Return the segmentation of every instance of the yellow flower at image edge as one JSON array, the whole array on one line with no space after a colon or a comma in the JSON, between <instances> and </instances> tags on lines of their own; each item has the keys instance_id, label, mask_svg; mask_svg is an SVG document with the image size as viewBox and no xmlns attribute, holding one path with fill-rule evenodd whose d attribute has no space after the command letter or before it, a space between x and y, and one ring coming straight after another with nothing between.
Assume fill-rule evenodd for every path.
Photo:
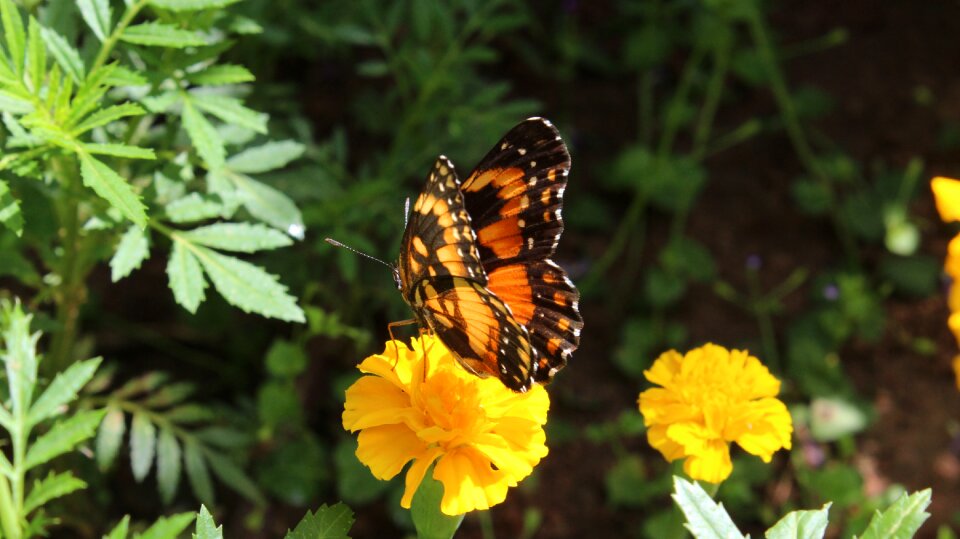
<instances>
[{"instance_id":1,"label":"yellow flower at image edge","mask_svg":"<svg viewBox=\"0 0 960 539\"><path fill-rule=\"evenodd\" d=\"M516 393L508 389L496 378L479 378L464 370L439 339L431 334L412 340L412 350L397 340L388 342L383 353L366 358L358 367L365 374L347 390L342 420L344 428L352 432L359 431L357 456L379 480L390 480L409 463L401 505L409 509L414 494L431 465L435 463L432 476L444 485L440 510L445 514L456 515L479 509L487 509L505 500L508 487L516 486L548 452L543 426L546 422L549 400L546 390L535 384L527 393Z\"/></svg>"},{"instance_id":2,"label":"yellow flower at image edge","mask_svg":"<svg viewBox=\"0 0 960 539\"><path fill-rule=\"evenodd\" d=\"M689 477L718 484L732 473L729 443L735 442L748 452L768 463L776 450L791 448L792 419L784 403L777 399L781 384L757 358L750 356L747 351L729 350L711 343L682 355L672 350L662 354L644 374L648 380L660 386L641 392L639 399L639 407L648 428L648 441L670 461L684 458L684 470Z\"/></svg>"}]
</instances>

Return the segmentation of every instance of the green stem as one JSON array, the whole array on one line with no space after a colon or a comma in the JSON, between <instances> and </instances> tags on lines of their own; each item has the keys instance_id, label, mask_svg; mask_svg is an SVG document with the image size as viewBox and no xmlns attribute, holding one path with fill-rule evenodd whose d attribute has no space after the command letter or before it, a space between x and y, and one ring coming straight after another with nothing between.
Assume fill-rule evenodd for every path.
<instances>
[{"instance_id":1,"label":"green stem","mask_svg":"<svg viewBox=\"0 0 960 539\"><path fill-rule=\"evenodd\" d=\"M704 51L699 47L694 49L684 68L680 83L673 95L666 109L664 116L664 127L658 148L658 155L664 157L671 152L674 140L679 129L682 125L681 118L677 112L686 102L699 66L704 56Z\"/></svg>"},{"instance_id":2,"label":"green stem","mask_svg":"<svg viewBox=\"0 0 960 539\"><path fill-rule=\"evenodd\" d=\"M712 130L713 122L722 95L730 58L730 48L727 44L714 50L713 61L713 69L707 85L704 101L695 131L692 155L694 159L699 161L703 156Z\"/></svg>"},{"instance_id":3,"label":"green stem","mask_svg":"<svg viewBox=\"0 0 960 539\"><path fill-rule=\"evenodd\" d=\"M122 34L136 16L147 4L149 0L139 0L128 8L117 24L113 31L104 42L99 51L90 69L91 73L103 66Z\"/></svg>"},{"instance_id":4,"label":"green stem","mask_svg":"<svg viewBox=\"0 0 960 539\"><path fill-rule=\"evenodd\" d=\"M491 514L489 510L476 511L476 513L480 526L483 539L496 539L495 531Z\"/></svg>"},{"instance_id":5,"label":"green stem","mask_svg":"<svg viewBox=\"0 0 960 539\"><path fill-rule=\"evenodd\" d=\"M793 101L773 50L764 19L759 9L755 7L749 10L748 25L759 55L766 68L770 81L771 89L777 102L785 128L796 153L801 162L827 195L833 227L844 249L848 264L852 267L859 266L858 250L852 235L840 215L836 194L830 178L821 168L805 134Z\"/></svg>"},{"instance_id":6,"label":"green stem","mask_svg":"<svg viewBox=\"0 0 960 539\"><path fill-rule=\"evenodd\" d=\"M780 362L770 308L770 303L768 299L763 297L758 271L750 267L747 271L747 278L749 290L751 310L757 320L765 362L772 371L776 373L782 372Z\"/></svg>"},{"instance_id":7,"label":"green stem","mask_svg":"<svg viewBox=\"0 0 960 539\"><path fill-rule=\"evenodd\" d=\"M647 204L645 193L637 192L607 249L593 266L590 272L583 281L580 288L585 294L590 292L606 274L607 272L627 246L632 232L645 213Z\"/></svg>"},{"instance_id":8,"label":"green stem","mask_svg":"<svg viewBox=\"0 0 960 539\"><path fill-rule=\"evenodd\" d=\"M0 474L0 527L2 527L4 537L11 539L18 539L23 536L20 526L19 513L14 505L9 483L5 475Z\"/></svg>"}]
</instances>

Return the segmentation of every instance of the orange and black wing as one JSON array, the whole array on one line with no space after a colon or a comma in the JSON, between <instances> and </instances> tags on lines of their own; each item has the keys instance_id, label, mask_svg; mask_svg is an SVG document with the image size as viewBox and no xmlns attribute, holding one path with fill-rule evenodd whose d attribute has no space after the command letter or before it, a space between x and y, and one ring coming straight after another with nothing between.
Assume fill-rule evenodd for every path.
<instances>
[{"instance_id":1,"label":"orange and black wing","mask_svg":"<svg viewBox=\"0 0 960 539\"><path fill-rule=\"evenodd\" d=\"M419 321L431 329L469 371L482 376L497 375L507 387L519 392L529 388L538 364L528 331L515 320L509 308L487 288L487 275L480 263L476 239L452 163L441 155L429 174L425 187L413 206L404 235L397 269L404 299L411 305Z\"/></svg>"},{"instance_id":2,"label":"orange and black wing","mask_svg":"<svg viewBox=\"0 0 960 539\"><path fill-rule=\"evenodd\" d=\"M561 214L563 196L570 167L569 153L556 128L544 118L530 118L510 130L484 158L462 186L466 209L471 217L481 264L488 277L487 287L510 307L516 320L529 331L532 344L537 352L539 365L534 378L538 381L549 381L555 372L564 366L578 345L583 322L578 308L579 293L564 271L551 260L563 229Z\"/></svg>"},{"instance_id":3,"label":"orange and black wing","mask_svg":"<svg viewBox=\"0 0 960 539\"><path fill-rule=\"evenodd\" d=\"M421 316L467 370L479 376L496 376L507 387L515 391L526 391L532 383L537 366L535 350L531 346L530 336L526 329L515 320L507 306L495 295L478 281L459 277L443 277L436 279L424 279L415 286L414 299Z\"/></svg>"}]
</instances>

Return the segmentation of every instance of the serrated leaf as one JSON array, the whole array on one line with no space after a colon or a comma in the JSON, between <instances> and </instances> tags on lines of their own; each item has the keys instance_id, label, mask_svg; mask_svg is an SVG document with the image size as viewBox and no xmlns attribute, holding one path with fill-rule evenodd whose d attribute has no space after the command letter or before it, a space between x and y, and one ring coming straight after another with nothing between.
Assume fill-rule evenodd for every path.
<instances>
[{"instance_id":1,"label":"serrated leaf","mask_svg":"<svg viewBox=\"0 0 960 539\"><path fill-rule=\"evenodd\" d=\"M109 534L105 535L103 539L127 539L130 518L127 514L111 531Z\"/></svg>"},{"instance_id":2,"label":"serrated leaf","mask_svg":"<svg viewBox=\"0 0 960 539\"><path fill-rule=\"evenodd\" d=\"M223 206L219 201L215 200L210 197L206 197L198 193L191 193L186 196L173 201L166 205L164 209L168 218L175 223L187 223L210 219L221 216L223 212Z\"/></svg>"},{"instance_id":3,"label":"serrated leaf","mask_svg":"<svg viewBox=\"0 0 960 539\"><path fill-rule=\"evenodd\" d=\"M39 437L29 449L24 462L24 468L29 469L35 467L73 449L75 445L93 436L97 428L105 414L107 410L92 410L79 412L67 419L56 423L48 432Z\"/></svg>"},{"instance_id":4,"label":"serrated leaf","mask_svg":"<svg viewBox=\"0 0 960 539\"><path fill-rule=\"evenodd\" d=\"M209 86L236 84L255 80L254 75L246 68L240 65L229 64L211 65L200 72L187 74L187 79L192 83L198 85L211 85Z\"/></svg>"},{"instance_id":5,"label":"serrated leaf","mask_svg":"<svg viewBox=\"0 0 960 539\"><path fill-rule=\"evenodd\" d=\"M176 302L192 313L195 313L199 305L205 298L205 289L207 285L199 262L196 258L183 243L183 240L176 240L173 244L173 248L167 266L167 273L170 287L174 295Z\"/></svg>"},{"instance_id":6,"label":"serrated leaf","mask_svg":"<svg viewBox=\"0 0 960 539\"><path fill-rule=\"evenodd\" d=\"M119 37L123 41L139 45L175 48L181 48L206 45L206 40L196 32L178 28L172 25L156 22L149 22L127 27Z\"/></svg>"},{"instance_id":7,"label":"serrated leaf","mask_svg":"<svg viewBox=\"0 0 960 539\"><path fill-rule=\"evenodd\" d=\"M46 67L46 48L42 39L40 26L36 19L30 16L28 26L27 59L26 69L29 75L29 79L34 93L39 94L42 85L47 72Z\"/></svg>"},{"instance_id":8,"label":"serrated leaf","mask_svg":"<svg viewBox=\"0 0 960 539\"><path fill-rule=\"evenodd\" d=\"M134 534L134 539L176 539L194 520L196 514L193 512L186 512L166 517L160 517L156 522L143 532L138 534Z\"/></svg>"},{"instance_id":9,"label":"serrated leaf","mask_svg":"<svg viewBox=\"0 0 960 539\"><path fill-rule=\"evenodd\" d=\"M30 325L32 317L24 313L18 303L12 308L5 308L0 311L0 316L6 317L6 325L2 333L2 338L5 348L0 350L0 354L5 366L10 399L12 403L12 412L17 415L26 414L33 399L33 391L37 381L38 358L36 353L37 343L40 337L40 332L30 334Z\"/></svg>"},{"instance_id":10,"label":"serrated leaf","mask_svg":"<svg viewBox=\"0 0 960 539\"><path fill-rule=\"evenodd\" d=\"M786 515L765 533L766 539L818 539L824 536L828 523L828 514L831 503L826 503L821 510L794 511Z\"/></svg>"},{"instance_id":11,"label":"serrated leaf","mask_svg":"<svg viewBox=\"0 0 960 539\"><path fill-rule=\"evenodd\" d=\"M135 86L144 86L150 83L144 76L136 72L121 66L115 66L104 82L109 85L114 87Z\"/></svg>"},{"instance_id":12,"label":"serrated leaf","mask_svg":"<svg viewBox=\"0 0 960 539\"><path fill-rule=\"evenodd\" d=\"M34 105L29 101L10 92L5 90L0 90L0 112L7 112L13 114L27 114L34 111Z\"/></svg>"},{"instance_id":13,"label":"serrated leaf","mask_svg":"<svg viewBox=\"0 0 960 539\"><path fill-rule=\"evenodd\" d=\"M33 486L24 502L22 513L25 515L42 506L51 500L64 496L87 486L85 482L73 476L71 472L55 473L51 471L43 480L35 480Z\"/></svg>"},{"instance_id":14,"label":"serrated leaf","mask_svg":"<svg viewBox=\"0 0 960 539\"><path fill-rule=\"evenodd\" d=\"M22 73L25 56L25 47L26 39L21 17L19 11L11 0L0 0L0 20L2 20L3 33L6 39L8 53L13 63L15 73Z\"/></svg>"},{"instance_id":15,"label":"serrated leaf","mask_svg":"<svg viewBox=\"0 0 960 539\"><path fill-rule=\"evenodd\" d=\"M94 375L101 362L99 357L71 364L65 371L59 372L50 384L36 400L31 407L27 419L28 425L32 426L59 413L61 408L76 398L80 390Z\"/></svg>"},{"instance_id":16,"label":"serrated leaf","mask_svg":"<svg viewBox=\"0 0 960 539\"><path fill-rule=\"evenodd\" d=\"M725 539L744 538L743 534L738 530L722 505L716 502L697 484L674 476L674 492L672 496L684 514L687 521L685 525L694 537L698 539Z\"/></svg>"},{"instance_id":17,"label":"serrated leaf","mask_svg":"<svg viewBox=\"0 0 960 539\"><path fill-rule=\"evenodd\" d=\"M13 232L18 236L22 235L24 220L21 212L19 200L15 198L9 188L9 186L5 180L0 179L0 223Z\"/></svg>"},{"instance_id":18,"label":"serrated leaf","mask_svg":"<svg viewBox=\"0 0 960 539\"><path fill-rule=\"evenodd\" d=\"M322 505L313 514L309 510L293 531L288 530L285 539L349 539L348 533L354 521L353 512L349 507L342 503L338 503L332 506Z\"/></svg>"},{"instance_id":19,"label":"serrated leaf","mask_svg":"<svg viewBox=\"0 0 960 539\"><path fill-rule=\"evenodd\" d=\"M137 482L141 482L149 474L155 454L157 437L156 428L145 413L134 413L131 425L130 444L130 451L131 469Z\"/></svg>"},{"instance_id":20,"label":"serrated leaf","mask_svg":"<svg viewBox=\"0 0 960 539\"><path fill-rule=\"evenodd\" d=\"M187 441L185 444L184 462L188 480L195 495L201 502L212 505L214 498L214 494L211 480L204 456L200 447L195 443Z\"/></svg>"},{"instance_id":21,"label":"serrated leaf","mask_svg":"<svg viewBox=\"0 0 960 539\"><path fill-rule=\"evenodd\" d=\"M162 113L167 111L176 103L182 99L182 93L175 91L167 91L156 95L145 97L140 100L145 107L151 112L156 113Z\"/></svg>"},{"instance_id":22,"label":"serrated leaf","mask_svg":"<svg viewBox=\"0 0 960 539\"><path fill-rule=\"evenodd\" d=\"M240 1L238 0L150 0L150 4L157 7L174 11L192 11L225 7Z\"/></svg>"},{"instance_id":23,"label":"serrated leaf","mask_svg":"<svg viewBox=\"0 0 960 539\"><path fill-rule=\"evenodd\" d=\"M112 282L116 282L127 276L134 270L139 268L144 260L148 259L150 243L147 229L141 229L135 225L128 228L122 237L110 262Z\"/></svg>"},{"instance_id":24,"label":"serrated leaf","mask_svg":"<svg viewBox=\"0 0 960 539\"><path fill-rule=\"evenodd\" d=\"M126 181L107 165L85 152L79 153L81 164L81 174L85 185L93 189L98 195L106 200L123 215L140 228L145 227L147 218L144 205Z\"/></svg>"},{"instance_id":25,"label":"serrated leaf","mask_svg":"<svg viewBox=\"0 0 960 539\"><path fill-rule=\"evenodd\" d=\"M139 105L132 103L124 103L96 111L71 130L71 134L75 136L79 135L94 128L106 125L112 122L125 117L143 115L146 111Z\"/></svg>"},{"instance_id":26,"label":"serrated leaf","mask_svg":"<svg viewBox=\"0 0 960 539\"><path fill-rule=\"evenodd\" d=\"M157 448L157 476L159 492L164 503L169 505L175 496L179 482L181 471L181 452L180 445L171 429L161 427Z\"/></svg>"},{"instance_id":27,"label":"serrated leaf","mask_svg":"<svg viewBox=\"0 0 960 539\"><path fill-rule=\"evenodd\" d=\"M193 424L212 420L216 418L217 414L211 409L195 403L188 403L183 405L173 408L165 412L164 416L169 421L180 425L187 424Z\"/></svg>"},{"instance_id":28,"label":"serrated leaf","mask_svg":"<svg viewBox=\"0 0 960 539\"><path fill-rule=\"evenodd\" d=\"M292 140L269 142L263 145L247 149L231 157L226 163L227 167L236 172L252 174L259 173L281 168L301 157L305 150L305 146Z\"/></svg>"},{"instance_id":29,"label":"serrated leaf","mask_svg":"<svg viewBox=\"0 0 960 539\"><path fill-rule=\"evenodd\" d=\"M909 495L903 494L884 511L875 513L861 539L911 539L922 524L931 515L924 510L931 504L931 489L926 489Z\"/></svg>"},{"instance_id":30,"label":"serrated leaf","mask_svg":"<svg viewBox=\"0 0 960 539\"><path fill-rule=\"evenodd\" d=\"M231 461L228 457L219 454L213 455L208 455L207 461L215 474L221 481L251 501L261 506L265 501L257 486L244 471Z\"/></svg>"},{"instance_id":31,"label":"serrated leaf","mask_svg":"<svg viewBox=\"0 0 960 539\"><path fill-rule=\"evenodd\" d=\"M205 505L201 505L201 509L197 516L195 528L197 532L193 534L193 539L223 539L223 534L222 525L217 527L212 516L207 509Z\"/></svg>"},{"instance_id":32,"label":"serrated leaf","mask_svg":"<svg viewBox=\"0 0 960 539\"><path fill-rule=\"evenodd\" d=\"M111 12L109 0L77 0L77 5L84 20L101 42L105 41L112 29L111 20Z\"/></svg>"},{"instance_id":33,"label":"serrated leaf","mask_svg":"<svg viewBox=\"0 0 960 539\"><path fill-rule=\"evenodd\" d=\"M304 227L301 212L287 195L276 189L252 178L239 174L231 174L230 176L237 189L236 193L238 198L245 208L256 218L274 227L284 231L295 238L302 239Z\"/></svg>"},{"instance_id":34,"label":"serrated leaf","mask_svg":"<svg viewBox=\"0 0 960 539\"><path fill-rule=\"evenodd\" d=\"M188 231L182 234L192 241L205 246L223 250L249 253L291 245L292 241L288 236L272 228L260 224L238 223L217 223Z\"/></svg>"},{"instance_id":35,"label":"serrated leaf","mask_svg":"<svg viewBox=\"0 0 960 539\"><path fill-rule=\"evenodd\" d=\"M149 148L144 148L122 144L104 143L83 143L81 146L91 154L101 154L133 159L143 159L152 160L156 158L153 150Z\"/></svg>"},{"instance_id":36,"label":"serrated leaf","mask_svg":"<svg viewBox=\"0 0 960 539\"><path fill-rule=\"evenodd\" d=\"M110 467L115 460L121 446L126 428L125 418L122 410L115 408L109 408L100 425L97 435L95 447L96 460L99 468L104 471L110 468Z\"/></svg>"},{"instance_id":37,"label":"serrated leaf","mask_svg":"<svg viewBox=\"0 0 960 539\"><path fill-rule=\"evenodd\" d=\"M191 100L185 100L183 108L183 125L199 155L206 162L208 169L217 169L223 166L226 154L223 141L214 127L193 105Z\"/></svg>"},{"instance_id":38,"label":"serrated leaf","mask_svg":"<svg viewBox=\"0 0 960 539\"><path fill-rule=\"evenodd\" d=\"M287 293L286 287L280 284L277 277L250 263L233 257L223 255L207 248L197 246L194 249L205 271L220 294L231 304L246 312L254 312L264 316L288 321L303 322L305 318L294 297Z\"/></svg>"},{"instance_id":39,"label":"serrated leaf","mask_svg":"<svg viewBox=\"0 0 960 539\"><path fill-rule=\"evenodd\" d=\"M197 107L229 124L246 127L258 133L267 134L267 115L245 107L240 100L229 96L198 93L192 93L191 100Z\"/></svg>"},{"instance_id":40,"label":"serrated leaf","mask_svg":"<svg viewBox=\"0 0 960 539\"><path fill-rule=\"evenodd\" d=\"M46 45L47 49L64 72L68 74L74 82L79 83L85 78L85 70L83 62L78 52L65 38L55 31L46 27L41 27L41 36Z\"/></svg>"}]
</instances>

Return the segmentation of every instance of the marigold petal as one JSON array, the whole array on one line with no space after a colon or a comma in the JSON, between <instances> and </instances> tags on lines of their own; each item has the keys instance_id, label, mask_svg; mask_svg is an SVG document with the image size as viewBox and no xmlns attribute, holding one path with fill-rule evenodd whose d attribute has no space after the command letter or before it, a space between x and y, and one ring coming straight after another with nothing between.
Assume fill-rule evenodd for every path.
<instances>
[{"instance_id":1,"label":"marigold petal","mask_svg":"<svg viewBox=\"0 0 960 539\"><path fill-rule=\"evenodd\" d=\"M704 445L698 453L687 458L684 463L684 471L691 478L717 484L726 479L732 471L732 465L728 445L720 440L713 440Z\"/></svg>"},{"instance_id":2,"label":"marigold petal","mask_svg":"<svg viewBox=\"0 0 960 539\"><path fill-rule=\"evenodd\" d=\"M495 470L490 466L490 462L478 453L468 448L464 448L444 454L438 461L434 469L434 478L442 482L444 486L444 495L441 502L441 512L448 515L456 515L475 510L484 510L505 500L508 487L516 485L516 481L511 481L501 471Z\"/></svg>"},{"instance_id":3,"label":"marigold petal","mask_svg":"<svg viewBox=\"0 0 960 539\"><path fill-rule=\"evenodd\" d=\"M685 456L683 447L672 440L667 435L667 425L657 425L648 429L647 433L649 442L652 447L660 452L669 463Z\"/></svg>"},{"instance_id":4,"label":"marigold petal","mask_svg":"<svg viewBox=\"0 0 960 539\"><path fill-rule=\"evenodd\" d=\"M719 440L723 441L718 434L712 431L702 424L688 422L669 425L666 431L666 436L673 441L682 447L685 455L694 455L705 451L708 444L715 440Z\"/></svg>"},{"instance_id":5,"label":"marigold petal","mask_svg":"<svg viewBox=\"0 0 960 539\"><path fill-rule=\"evenodd\" d=\"M645 420L647 426L659 423L671 423L691 421L697 420L701 415L699 410L690 404L679 401L676 393L660 388L651 388L642 392L638 400L639 408Z\"/></svg>"},{"instance_id":6,"label":"marigold petal","mask_svg":"<svg viewBox=\"0 0 960 539\"><path fill-rule=\"evenodd\" d=\"M944 269L945 273L955 280L960 279L960 234L957 234L948 244L947 252L944 264Z\"/></svg>"},{"instance_id":7,"label":"marigold petal","mask_svg":"<svg viewBox=\"0 0 960 539\"><path fill-rule=\"evenodd\" d=\"M422 455L413 461L405 477L405 490L400 502L402 508L410 509L413 498L421 483L428 469L443 452L439 447L434 447L429 449Z\"/></svg>"},{"instance_id":8,"label":"marigold petal","mask_svg":"<svg viewBox=\"0 0 960 539\"><path fill-rule=\"evenodd\" d=\"M956 312L960 311L960 280L954 279L949 288L948 297L948 309L952 312Z\"/></svg>"},{"instance_id":9,"label":"marigold petal","mask_svg":"<svg viewBox=\"0 0 960 539\"><path fill-rule=\"evenodd\" d=\"M960 344L960 312L954 312L949 315L948 321L948 326L950 330L959 344Z\"/></svg>"},{"instance_id":10,"label":"marigold petal","mask_svg":"<svg viewBox=\"0 0 960 539\"><path fill-rule=\"evenodd\" d=\"M960 181L954 179L943 177L935 177L931 182L931 186L934 196L937 208L942 220L947 222L960 220Z\"/></svg>"},{"instance_id":11,"label":"marigold petal","mask_svg":"<svg viewBox=\"0 0 960 539\"><path fill-rule=\"evenodd\" d=\"M364 376L355 382L347 391L344 411L342 415L343 426L346 430L355 431L373 426L402 423L405 417L412 412L409 396L403 391L389 381L375 376Z\"/></svg>"},{"instance_id":12,"label":"marigold petal","mask_svg":"<svg viewBox=\"0 0 960 539\"><path fill-rule=\"evenodd\" d=\"M665 387L669 385L677 374L680 372L683 356L674 350L670 350L661 354L654 362L650 369L644 370L644 376L651 382Z\"/></svg>"},{"instance_id":13,"label":"marigold petal","mask_svg":"<svg viewBox=\"0 0 960 539\"><path fill-rule=\"evenodd\" d=\"M361 430L358 439L358 447L356 455L360 461L368 467L376 478L383 480L389 480L400 472L407 462L423 455L428 448L426 444L415 435L410 429L403 425L385 425Z\"/></svg>"},{"instance_id":14,"label":"marigold petal","mask_svg":"<svg viewBox=\"0 0 960 539\"><path fill-rule=\"evenodd\" d=\"M740 421L731 424L730 432L726 433L728 440L734 440L747 452L760 457L765 462L769 462L774 452L783 449L790 449L792 444L791 435L793 430L792 419L789 412L783 403L775 399L763 399L765 400L750 403L744 407L747 411L741 416Z\"/></svg>"}]
</instances>

